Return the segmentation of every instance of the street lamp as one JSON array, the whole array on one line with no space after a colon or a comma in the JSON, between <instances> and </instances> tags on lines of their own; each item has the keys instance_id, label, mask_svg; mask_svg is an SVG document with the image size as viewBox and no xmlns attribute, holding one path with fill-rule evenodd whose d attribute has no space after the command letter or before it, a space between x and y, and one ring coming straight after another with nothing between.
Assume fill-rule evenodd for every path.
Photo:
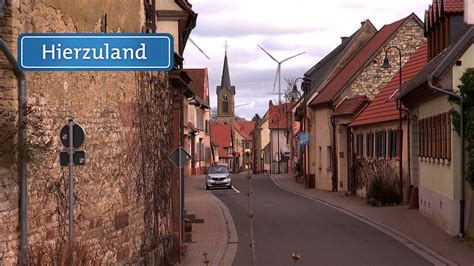
<instances>
[{"instance_id":1,"label":"street lamp","mask_svg":"<svg viewBox=\"0 0 474 266\"><path fill-rule=\"evenodd\" d=\"M307 99L306 98L311 88L312 79L304 74L304 77L296 78L293 87L293 91L297 91L297 81L302 79L301 87L303 100L300 105L297 109L298 116L301 116L301 127L302 132L307 131L306 118L306 103ZM309 180L307 180L306 169L306 148L300 143L299 145L301 150L300 151L300 162L301 173L305 181L305 187L309 187Z\"/></svg>"},{"instance_id":2,"label":"street lamp","mask_svg":"<svg viewBox=\"0 0 474 266\"><path fill-rule=\"evenodd\" d=\"M400 199L400 203L403 204L403 191L402 158L402 146L403 148L402 142L403 138L402 133L402 108L400 99L398 99L396 105L396 106L399 111L399 133L398 131L399 139L399 167ZM400 48L396 46L389 46L385 51L385 57L383 63L382 68L387 69L391 68L391 66L387 54L388 56L388 51L393 48L397 50L399 54L399 87L397 91L399 92L401 91L402 81L402 53Z\"/></svg>"}]
</instances>

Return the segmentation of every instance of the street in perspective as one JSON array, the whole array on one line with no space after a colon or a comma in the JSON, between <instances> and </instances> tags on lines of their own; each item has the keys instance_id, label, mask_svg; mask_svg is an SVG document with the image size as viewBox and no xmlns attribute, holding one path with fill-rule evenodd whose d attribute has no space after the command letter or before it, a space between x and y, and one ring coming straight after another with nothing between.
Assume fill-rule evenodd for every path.
<instances>
[{"instance_id":1,"label":"street in perspective","mask_svg":"<svg viewBox=\"0 0 474 266\"><path fill-rule=\"evenodd\" d=\"M214 265L219 266L358 265L474 265L474 0L340 0L336 1L200 0L0 0L0 265Z\"/></svg>"}]
</instances>

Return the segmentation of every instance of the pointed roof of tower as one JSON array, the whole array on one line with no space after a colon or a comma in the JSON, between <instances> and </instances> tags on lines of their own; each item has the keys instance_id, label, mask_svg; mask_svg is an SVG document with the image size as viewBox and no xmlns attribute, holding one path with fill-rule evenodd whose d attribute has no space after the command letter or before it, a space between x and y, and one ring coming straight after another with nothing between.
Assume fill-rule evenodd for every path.
<instances>
[{"instance_id":1,"label":"pointed roof of tower","mask_svg":"<svg viewBox=\"0 0 474 266\"><path fill-rule=\"evenodd\" d=\"M221 85L217 87L216 93L219 94L219 91L224 88L226 88L230 90L233 95L235 95L235 86L233 86L231 85L229 68L228 63L227 54L227 50L225 53L223 69L221 80Z\"/></svg>"}]
</instances>

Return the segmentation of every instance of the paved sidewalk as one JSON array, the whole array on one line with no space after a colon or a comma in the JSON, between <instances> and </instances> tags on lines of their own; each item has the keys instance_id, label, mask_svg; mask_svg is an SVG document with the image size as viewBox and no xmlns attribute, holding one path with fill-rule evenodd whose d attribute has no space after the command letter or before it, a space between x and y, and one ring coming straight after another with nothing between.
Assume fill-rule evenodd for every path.
<instances>
[{"instance_id":1,"label":"paved sidewalk","mask_svg":"<svg viewBox=\"0 0 474 266\"><path fill-rule=\"evenodd\" d=\"M208 265L231 265L237 249L237 236L234 224L229 211L221 201L210 192L203 189L204 179L203 175L185 177L185 208L188 214L195 214L197 219L204 219L204 223L193 223L192 232L192 243L186 243L187 251L183 261L183 265L205 265L203 253L208 253L207 257L210 262Z\"/></svg>"},{"instance_id":2,"label":"paved sidewalk","mask_svg":"<svg viewBox=\"0 0 474 266\"><path fill-rule=\"evenodd\" d=\"M452 237L445 233L420 214L418 210L410 210L405 206L377 207L372 207L367 204L364 199L357 197L347 197L341 192L328 192L315 189L305 189L303 184L296 183L293 175L272 175L273 181L282 188L310 199L316 200L324 204L329 205L342 211L377 228L398 240L408 247L424 257L430 260L435 264L445 264L474 265L474 247L456 238Z\"/></svg>"}]
</instances>

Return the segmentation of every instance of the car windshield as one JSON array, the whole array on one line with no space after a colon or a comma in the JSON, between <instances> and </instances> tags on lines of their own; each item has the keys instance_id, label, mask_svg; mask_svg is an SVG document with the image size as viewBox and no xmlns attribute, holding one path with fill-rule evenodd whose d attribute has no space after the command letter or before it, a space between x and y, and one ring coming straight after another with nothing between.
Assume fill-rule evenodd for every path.
<instances>
[{"instance_id":1,"label":"car windshield","mask_svg":"<svg viewBox=\"0 0 474 266\"><path fill-rule=\"evenodd\" d=\"M227 167L225 166L213 166L209 168L208 173L211 174L222 174L227 173L229 172Z\"/></svg>"}]
</instances>

